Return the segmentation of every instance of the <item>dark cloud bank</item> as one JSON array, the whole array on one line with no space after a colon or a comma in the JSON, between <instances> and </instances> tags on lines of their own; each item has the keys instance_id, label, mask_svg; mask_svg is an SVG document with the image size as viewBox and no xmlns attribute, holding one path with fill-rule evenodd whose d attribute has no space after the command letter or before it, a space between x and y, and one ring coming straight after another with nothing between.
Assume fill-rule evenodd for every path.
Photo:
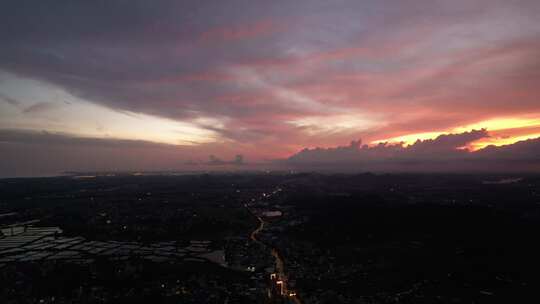
<instances>
[{"instance_id":1,"label":"dark cloud bank","mask_svg":"<svg viewBox=\"0 0 540 304\"><path fill-rule=\"evenodd\" d=\"M146 141L111 138L99 138L79 137L71 134L24 130L16 130L2 129L0 133L0 177L48 176L61 174L65 172L158 171L191 170L220 170L226 167L238 166L244 164L243 156L237 155L232 161L224 160L216 156L211 156L208 162L199 161L186 164L186 160L198 159L207 157L208 151L216 149L209 145L193 146L184 146L164 144Z\"/></svg>"},{"instance_id":2,"label":"dark cloud bank","mask_svg":"<svg viewBox=\"0 0 540 304\"><path fill-rule=\"evenodd\" d=\"M510 145L498 147L492 146L473 152L463 149L469 142L490 136L486 130L475 130L459 134L442 135L432 140L418 141L414 144L406 147L398 144L381 144L374 146L362 145L361 141L352 141L350 145L333 148L323 148L305 149L285 159L256 164L245 162L242 155L237 155L231 160L224 160L217 156L211 155L208 161L202 161L186 163L186 160L199 158L213 148L205 146L176 146L131 140L84 138L77 137L66 134L12 130L0 130L0 177L33 176L53 175L68 171L131 171L135 170L152 171L195 170L220 170L224 168L238 168L242 170L256 170L263 169L284 170L293 169L305 171L366 172L540 172L540 138L523 141Z\"/></svg>"},{"instance_id":3,"label":"dark cloud bank","mask_svg":"<svg viewBox=\"0 0 540 304\"><path fill-rule=\"evenodd\" d=\"M540 138L531 139L500 147L491 146L475 151L470 151L466 148L467 144L479 139L489 137L489 133L483 129L457 134L441 135L434 139L418 141L408 146L397 144L382 143L375 146L362 145L361 140L351 142L349 146L341 146L333 148L324 148L304 149L288 158L284 163L302 170L361 171L374 171L393 172L397 171L424 172L538 172L540 168Z\"/></svg>"}]
</instances>

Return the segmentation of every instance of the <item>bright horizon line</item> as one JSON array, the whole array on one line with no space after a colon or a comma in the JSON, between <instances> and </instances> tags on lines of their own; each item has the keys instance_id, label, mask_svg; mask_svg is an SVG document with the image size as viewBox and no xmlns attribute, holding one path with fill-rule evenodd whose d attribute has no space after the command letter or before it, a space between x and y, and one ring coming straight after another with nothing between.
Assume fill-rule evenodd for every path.
<instances>
[{"instance_id":1,"label":"bright horizon line","mask_svg":"<svg viewBox=\"0 0 540 304\"><path fill-rule=\"evenodd\" d=\"M540 137L540 131L529 133L519 133L520 129L525 130L533 128L540 128L540 118L512 117L505 117L503 118L495 118L443 131L412 133L388 138L384 139L371 141L370 144L374 145L384 143L401 144L405 146L409 146L413 144L418 140L433 140L439 136L467 132L473 130L486 130L490 135L490 137L479 139L468 144L466 148L472 151L480 150L488 146L501 146L513 144L517 142ZM506 132L515 133L515 135L505 135Z\"/></svg>"}]
</instances>

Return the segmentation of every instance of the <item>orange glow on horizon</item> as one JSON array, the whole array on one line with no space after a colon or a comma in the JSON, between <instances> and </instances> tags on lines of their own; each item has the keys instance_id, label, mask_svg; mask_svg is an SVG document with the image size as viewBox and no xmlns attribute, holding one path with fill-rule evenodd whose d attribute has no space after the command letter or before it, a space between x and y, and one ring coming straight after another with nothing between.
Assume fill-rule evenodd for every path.
<instances>
[{"instance_id":1,"label":"orange glow on horizon","mask_svg":"<svg viewBox=\"0 0 540 304\"><path fill-rule=\"evenodd\" d=\"M495 137L487 138L477 141L470 143L468 148L472 151L476 151L484 148L491 145L498 146L510 145L518 142L527 140L532 139L540 138L540 133L535 134L530 134L521 136L505 137Z\"/></svg>"},{"instance_id":2,"label":"orange glow on horizon","mask_svg":"<svg viewBox=\"0 0 540 304\"><path fill-rule=\"evenodd\" d=\"M526 128L531 127L540 126L540 118L497 118L483 121L473 124L468 125L461 127L453 128L452 132L456 133L469 131L473 129L486 129L489 131L498 131L512 129Z\"/></svg>"},{"instance_id":3,"label":"orange glow on horizon","mask_svg":"<svg viewBox=\"0 0 540 304\"><path fill-rule=\"evenodd\" d=\"M471 143L465 147L471 151L476 151L491 145L500 146L513 144L517 142L540 137L540 132L537 131L540 129L540 118L534 117L507 117L503 118L496 118L478 122L473 124L466 125L443 131L416 133L399 136L380 140L376 140L371 142L373 144L385 143L396 144L402 143L405 147L413 144L418 140L425 140L434 139L441 135L448 134L453 134L467 132L473 130L485 129L489 132L490 137L480 139Z\"/></svg>"},{"instance_id":4,"label":"orange glow on horizon","mask_svg":"<svg viewBox=\"0 0 540 304\"><path fill-rule=\"evenodd\" d=\"M414 144L417 140L425 140L434 139L439 136L445 134L447 134L447 132L425 132L423 133L417 133L411 134L395 137L384 139L373 141L370 143L374 144L385 143L385 142L394 144L401 143L406 146Z\"/></svg>"}]
</instances>

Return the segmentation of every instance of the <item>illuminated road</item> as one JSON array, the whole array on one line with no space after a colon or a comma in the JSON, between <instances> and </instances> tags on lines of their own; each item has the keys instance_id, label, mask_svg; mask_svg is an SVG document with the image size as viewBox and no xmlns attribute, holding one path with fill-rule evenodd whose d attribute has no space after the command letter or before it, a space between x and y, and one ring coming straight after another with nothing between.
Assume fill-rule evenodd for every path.
<instances>
[{"instance_id":1,"label":"illuminated road","mask_svg":"<svg viewBox=\"0 0 540 304\"><path fill-rule=\"evenodd\" d=\"M271 251L271 255L273 256L275 260L276 272L277 276L281 282L285 294L288 294L287 285L287 277L284 270L284 263L283 259L279 253L274 247L270 247ZM257 238L257 235L264 229L265 223L263 219L249 208L247 204L245 204L246 210L259 220L259 225L250 235L250 239L262 246L266 247L266 244L265 244ZM286 297L291 300L297 304L302 304L299 298L295 295L291 296Z\"/></svg>"},{"instance_id":2,"label":"illuminated road","mask_svg":"<svg viewBox=\"0 0 540 304\"><path fill-rule=\"evenodd\" d=\"M264 227L265 222L258 216L254 213L245 205L245 206L251 214L257 218L259 222L259 226L251 233L250 238L252 240L258 243L263 246L265 245L257 239L256 236Z\"/></svg>"}]
</instances>

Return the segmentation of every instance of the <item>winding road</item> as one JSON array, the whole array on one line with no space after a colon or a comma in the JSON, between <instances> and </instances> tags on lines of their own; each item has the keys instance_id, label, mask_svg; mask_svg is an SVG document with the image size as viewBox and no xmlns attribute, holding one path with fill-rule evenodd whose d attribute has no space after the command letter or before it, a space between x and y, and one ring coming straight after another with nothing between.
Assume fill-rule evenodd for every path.
<instances>
[{"instance_id":1,"label":"winding road","mask_svg":"<svg viewBox=\"0 0 540 304\"><path fill-rule=\"evenodd\" d=\"M270 247L271 253L275 260L276 272L277 276L284 286L282 287L286 294L288 293L287 286L287 277L285 273L284 267L284 263L283 259L280 255L276 248L267 245L257 238L257 236L264 228L265 222L262 218L249 208L247 204L244 204L245 208L247 209L249 213L256 217L259 222L259 226L250 234L250 239L264 247ZM285 296L297 304L302 304L301 300L295 295L291 296Z\"/></svg>"}]
</instances>

